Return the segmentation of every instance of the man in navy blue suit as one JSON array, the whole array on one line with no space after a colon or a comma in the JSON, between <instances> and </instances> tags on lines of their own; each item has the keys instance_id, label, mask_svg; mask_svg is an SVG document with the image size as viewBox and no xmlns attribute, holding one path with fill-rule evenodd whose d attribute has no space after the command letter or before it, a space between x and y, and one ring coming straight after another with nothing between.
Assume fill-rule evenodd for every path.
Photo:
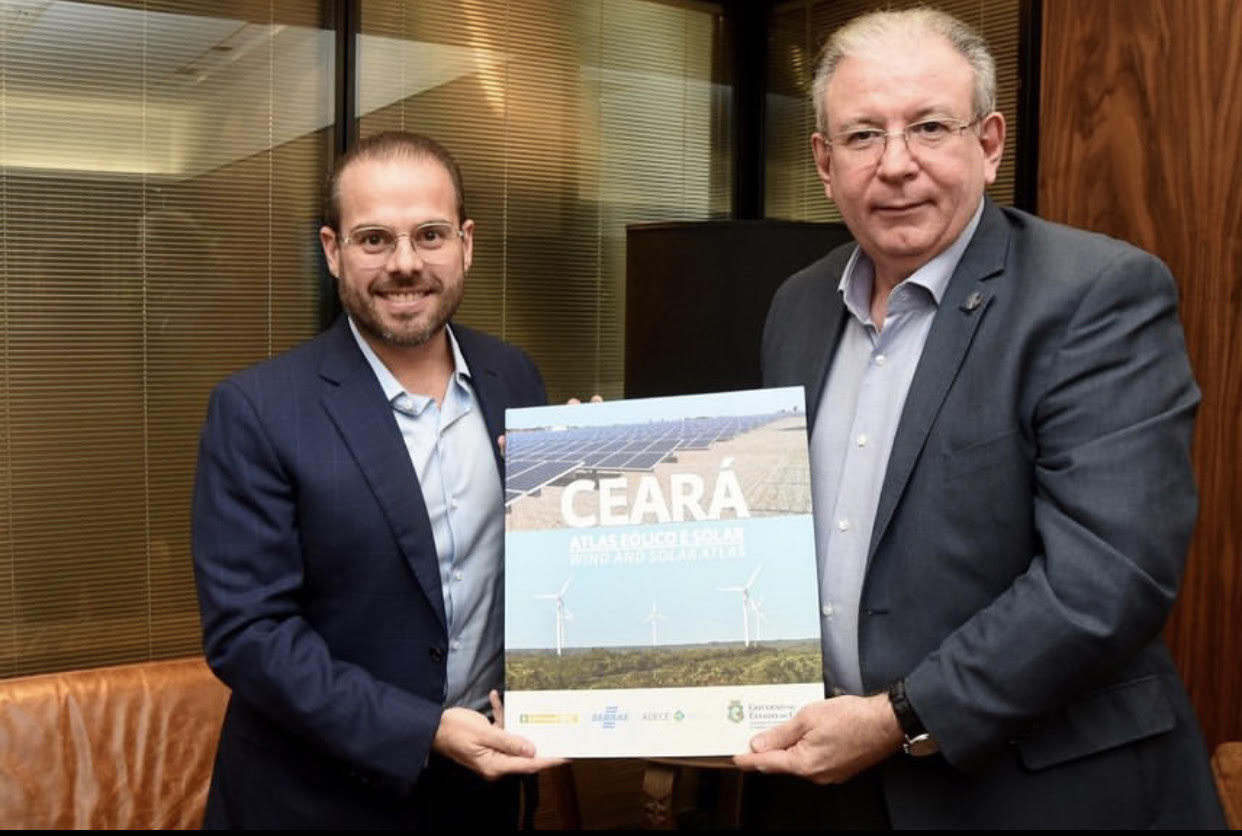
<instances>
[{"instance_id":1,"label":"man in navy blue suit","mask_svg":"<svg viewBox=\"0 0 1242 836\"><path fill-rule=\"evenodd\" d=\"M503 676L503 497L500 437L505 408L543 404L547 398L538 370L521 350L449 322L461 301L475 224L466 215L459 168L445 149L428 137L389 132L362 140L339 161L332 178L329 217L319 236L346 315L315 340L231 377L213 391L201 439L192 515L192 545L208 663L231 690L207 806L207 827L369 827L435 829L467 825L515 826L518 774L536 772L554 761L537 758L530 742L502 730L497 692Z\"/></svg>"}]
</instances>

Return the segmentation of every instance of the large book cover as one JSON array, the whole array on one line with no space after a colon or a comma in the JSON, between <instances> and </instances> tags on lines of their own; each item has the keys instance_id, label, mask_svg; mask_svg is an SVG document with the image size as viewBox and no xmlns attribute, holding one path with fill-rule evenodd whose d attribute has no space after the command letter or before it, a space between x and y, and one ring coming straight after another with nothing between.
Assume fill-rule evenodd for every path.
<instances>
[{"instance_id":1,"label":"large book cover","mask_svg":"<svg viewBox=\"0 0 1242 836\"><path fill-rule=\"evenodd\" d=\"M506 413L505 656L506 728L533 740L540 755L573 757L684 756L728 755L746 751L752 734L789 719L800 707L823 696L818 594L803 389L798 387L510 410Z\"/></svg>"}]
</instances>

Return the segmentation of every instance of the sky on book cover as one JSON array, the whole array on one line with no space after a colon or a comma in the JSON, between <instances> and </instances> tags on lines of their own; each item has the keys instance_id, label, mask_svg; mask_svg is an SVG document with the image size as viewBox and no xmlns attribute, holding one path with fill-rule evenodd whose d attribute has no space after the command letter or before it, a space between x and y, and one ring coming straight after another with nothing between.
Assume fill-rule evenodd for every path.
<instances>
[{"instance_id":1,"label":"sky on book cover","mask_svg":"<svg viewBox=\"0 0 1242 836\"><path fill-rule=\"evenodd\" d=\"M805 410L801 387L511 410L507 411L506 550L506 646L511 650L665 646L819 639L819 608L811 510Z\"/></svg>"}]
</instances>

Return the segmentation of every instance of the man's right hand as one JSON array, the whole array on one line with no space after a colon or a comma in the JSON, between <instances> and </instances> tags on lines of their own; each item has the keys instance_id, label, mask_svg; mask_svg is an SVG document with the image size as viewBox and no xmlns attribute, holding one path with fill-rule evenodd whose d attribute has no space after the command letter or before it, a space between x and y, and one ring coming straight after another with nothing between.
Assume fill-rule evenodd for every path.
<instances>
[{"instance_id":1,"label":"man's right hand","mask_svg":"<svg viewBox=\"0 0 1242 836\"><path fill-rule=\"evenodd\" d=\"M752 738L751 751L734 757L734 763L744 770L798 775L819 784L840 783L900 751L904 736L886 693L869 697L841 696L815 702L802 708L793 718Z\"/></svg>"},{"instance_id":2,"label":"man's right hand","mask_svg":"<svg viewBox=\"0 0 1242 836\"><path fill-rule=\"evenodd\" d=\"M509 774L534 773L546 768L564 763L564 759L535 757L535 746L523 737L506 732L498 725L493 725L483 713L455 706L442 712L440 723L432 742L433 750L472 770L487 780L494 780Z\"/></svg>"}]
</instances>

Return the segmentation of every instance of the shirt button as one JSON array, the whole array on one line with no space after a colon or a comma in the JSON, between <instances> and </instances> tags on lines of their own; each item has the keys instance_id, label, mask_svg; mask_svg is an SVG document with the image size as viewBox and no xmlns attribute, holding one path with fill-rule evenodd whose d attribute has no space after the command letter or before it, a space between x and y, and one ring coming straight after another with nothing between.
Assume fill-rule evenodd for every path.
<instances>
[{"instance_id":1,"label":"shirt button","mask_svg":"<svg viewBox=\"0 0 1242 836\"><path fill-rule=\"evenodd\" d=\"M453 579L457 581L461 581L463 577L463 572L460 570L455 570L453 573Z\"/></svg>"},{"instance_id":2,"label":"shirt button","mask_svg":"<svg viewBox=\"0 0 1242 836\"><path fill-rule=\"evenodd\" d=\"M857 436L856 442L859 447L865 446L868 442L868 436L865 434L861 434Z\"/></svg>"},{"instance_id":3,"label":"shirt button","mask_svg":"<svg viewBox=\"0 0 1242 836\"><path fill-rule=\"evenodd\" d=\"M877 366L883 366L886 364L887 360L886 356L883 354L879 354L875 356L874 361Z\"/></svg>"},{"instance_id":4,"label":"shirt button","mask_svg":"<svg viewBox=\"0 0 1242 836\"><path fill-rule=\"evenodd\" d=\"M458 507L458 501L455 499L451 499L449 505L450 509L456 510Z\"/></svg>"},{"instance_id":5,"label":"shirt button","mask_svg":"<svg viewBox=\"0 0 1242 836\"><path fill-rule=\"evenodd\" d=\"M832 604L825 604L822 608L822 614L826 617L832 618L834 612L834 608Z\"/></svg>"},{"instance_id":6,"label":"shirt button","mask_svg":"<svg viewBox=\"0 0 1242 836\"><path fill-rule=\"evenodd\" d=\"M454 639L450 644L452 650L460 650L461 646L461 641Z\"/></svg>"},{"instance_id":7,"label":"shirt button","mask_svg":"<svg viewBox=\"0 0 1242 836\"><path fill-rule=\"evenodd\" d=\"M842 518L837 523L837 528L842 532L846 531L850 528L850 524L849 520Z\"/></svg>"}]
</instances>

